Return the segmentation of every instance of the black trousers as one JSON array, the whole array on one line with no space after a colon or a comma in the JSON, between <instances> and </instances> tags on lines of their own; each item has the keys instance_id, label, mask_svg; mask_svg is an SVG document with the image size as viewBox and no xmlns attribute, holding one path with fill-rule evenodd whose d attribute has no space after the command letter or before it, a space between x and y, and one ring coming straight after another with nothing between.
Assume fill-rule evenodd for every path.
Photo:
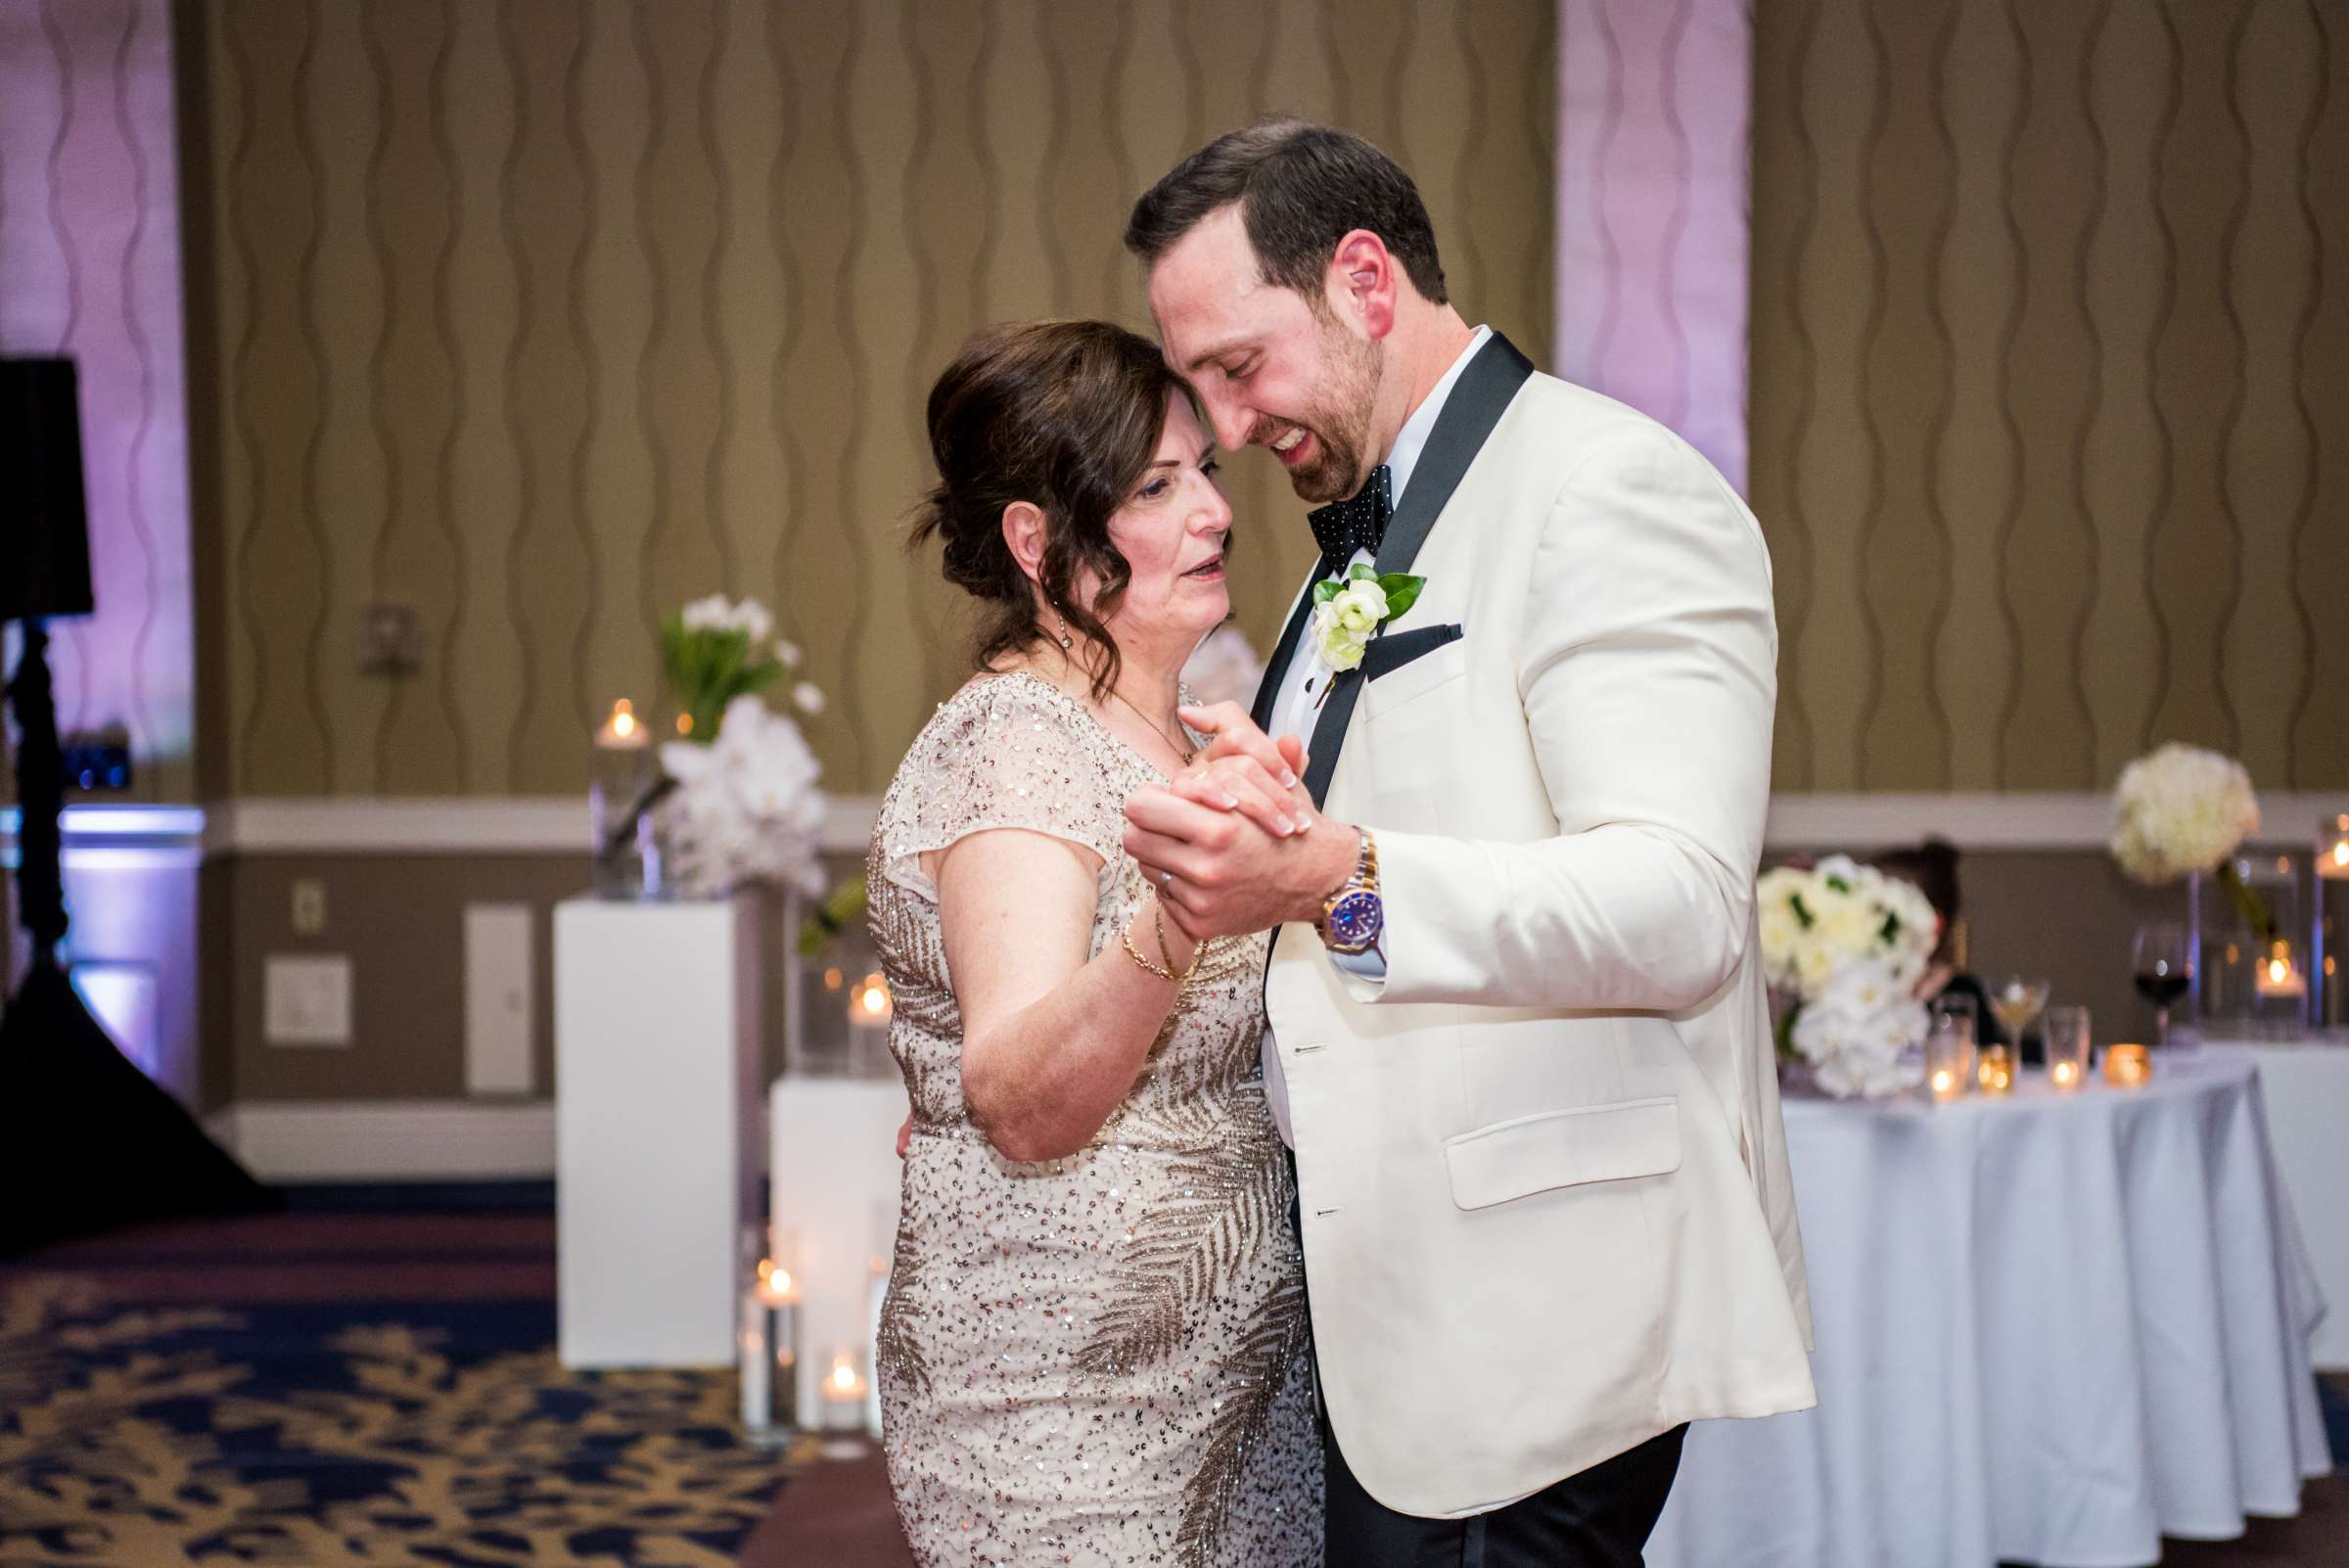
<instances>
[{"instance_id":1,"label":"black trousers","mask_svg":"<svg viewBox=\"0 0 2349 1568\"><path fill-rule=\"evenodd\" d=\"M1329 1568L1640 1568L1644 1545L1662 1509L1676 1476L1686 1427L1679 1427L1506 1507L1466 1519L1426 1519L1395 1512L1374 1500L1352 1475L1324 1415L1321 1430L1325 1468L1325 1561Z\"/></svg>"}]
</instances>

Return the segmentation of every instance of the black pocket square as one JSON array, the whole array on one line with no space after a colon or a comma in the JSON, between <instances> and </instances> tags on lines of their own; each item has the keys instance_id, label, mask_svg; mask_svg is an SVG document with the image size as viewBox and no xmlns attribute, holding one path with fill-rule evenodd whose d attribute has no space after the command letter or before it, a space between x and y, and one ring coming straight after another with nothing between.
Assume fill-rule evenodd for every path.
<instances>
[{"instance_id":1,"label":"black pocket square","mask_svg":"<svg viewBox=\"0 0 2349 1568\"><path fill-rule=\"evenodd\" d=\"M1364 649L1362 664L1365 678L1374 681L1463 636L1463 628L1458 623L1387 633L1369 642Z\"/></svg>"}]
</instances>

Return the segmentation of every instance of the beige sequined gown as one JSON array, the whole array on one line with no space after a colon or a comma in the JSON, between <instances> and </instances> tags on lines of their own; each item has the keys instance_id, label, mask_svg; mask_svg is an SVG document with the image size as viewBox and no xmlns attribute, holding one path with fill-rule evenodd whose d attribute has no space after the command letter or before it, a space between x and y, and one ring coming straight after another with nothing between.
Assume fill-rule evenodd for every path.
<instances>
[{"instance_id":1,"label":"beige sequined gown","mask_svg":"<svg viewBox=\"0 0 2349 1568\"><path fill-rule=\"evenodd\" d=\"M1271 1568L1321 1563L1320 1456L1313 1424L1302 1265L1291 1218L1291 1176L1264 1097L1259 1061L1265 936L1216 945L1182 993L1132 1092L1082 1152L1048 1164L1007 1162L969 1120L960 1085L961 1024L946 970L935 893L917 857L988 827L1026 827L1076 842L1103 856L1091 951L1112 947L1146 885L1120 846L1124 798L1162 776L1076 701L1036 675L980 676L941 708L909 751L881 807L868 861L871 926L896 1005L891 1040L914 1105L899 1227L878 1349L888 1464L913 1553L925 1565L1160 1564Z\"/></svg>"}]
</instances>

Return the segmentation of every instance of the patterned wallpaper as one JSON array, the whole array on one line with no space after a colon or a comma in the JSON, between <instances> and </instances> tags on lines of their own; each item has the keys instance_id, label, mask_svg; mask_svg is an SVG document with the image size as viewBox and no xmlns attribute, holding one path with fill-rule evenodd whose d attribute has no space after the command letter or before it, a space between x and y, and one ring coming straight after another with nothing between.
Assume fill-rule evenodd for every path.
<instances>
[{"instance_id":1,"label":"patterned wallpaper","mask_svg":"<svg viewBox=\"0 0 2349 1568\"><path fill-rule=\"evenodd\" d=\"M2183 738L2237 752L2266 788L2336 788L2349 781L2349 15L2333 0L1784 0L1756 7L1750 490L1776 558L1782 641L1777 784L1795 789L2096 789L2149 744Z\"/></svg>"},{"instance_id":2,"label":"patterned wallpaper","mask_svg":"<svg viewBox=\"0 0 2349 1568\"><path fill-rule=\"evenodd\" d=\"M224 720L207 735L224 787L238 795L526 794L580 787L589 730L615 697L651 695L653 623L665 607L722 586L774 603L833 706L810 729L834 788L873 790L963 666L956 595L898 547L906 512L927 479L919 417L926 386L968 330L999 318L1081 312L1145 325L1138 279L1117 243L1130 196L1212 133L1279 108L1359 128L1412 168L1432 206L1461 305L1534 347L1550 342L1552 0L1219 0L1103 5L1087 0L886 0L836 6L711 0L246 0L208 10L199 28L203 150L190 161L210 233L197 268L211 318L193 348L223 454L198 514L225 542L206 607L221 627ZM1263 645L1313 555L1298 504L1261 452L1228 467L1242 534L1234 591L1244 627ZM356 673L359 608L376 600L416 606L425 635L422 672L396 683Z\"/></svg>"},{"instance_id":3,"label":"patterned wallpaper","mask_svg":"<svg viewBox=\"0 0 2349 1568\"><path fill-rule=\"evenodd\" d=\"M96 614L56 622L50 648L62 732L122 728L133 746L135 796L184 800L193 787L191 570L183 393L178 187L173 155L170 26L164 0L0 0L0 354L67 354L77 361ZM17 637L11 630L5 665L14 669ZM0 785L0 797L13 798L13 772Z\"/></svg>"}]
</instances>

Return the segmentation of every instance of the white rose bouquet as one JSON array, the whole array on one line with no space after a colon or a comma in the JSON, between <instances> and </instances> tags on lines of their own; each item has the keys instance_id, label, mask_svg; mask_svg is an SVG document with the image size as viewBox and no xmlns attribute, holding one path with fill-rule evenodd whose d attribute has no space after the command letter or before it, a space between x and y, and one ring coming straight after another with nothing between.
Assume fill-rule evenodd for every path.
<instances>
[{"instance_id":1,"label":"white rose bouquet","mask_svg":"<svg viewBox=\"0 0 2349 1568\"><path fill-rule=\"evenodd\" d=\"M1777 1030L1780 1053L1811 1063L1819 1085L1835 1095L1879 1095L1913 1085L1922 1068L1908 1050L1923 1038L1927 1013L1913 993L1938 941L1939 920L1930 903L1915 887L1839 854L1824 857L1812 867L1782 866L1765 873L1758 884L1758 917L1766 978L1788 1003Z\"/></svg>"},{"instance_id":2,"label":"white rose bouquet","mask_svg":"<svg viewBox=\"0 0 2349 1568\"><path fill-rule=\"evenodd\" d=\"M2275 935L2275 919L2254 892L2236 874L2232 856L2242 842L2260 827L2260 813L2251 778L2243 765L2218 752L2173 742L2126 765L2115 790L2115 821L2110 850L2124 873L2142 884L2160 885L2190 875L2215 873L2255 934L2268 941Z\"/></svg>"}]
</instances>

